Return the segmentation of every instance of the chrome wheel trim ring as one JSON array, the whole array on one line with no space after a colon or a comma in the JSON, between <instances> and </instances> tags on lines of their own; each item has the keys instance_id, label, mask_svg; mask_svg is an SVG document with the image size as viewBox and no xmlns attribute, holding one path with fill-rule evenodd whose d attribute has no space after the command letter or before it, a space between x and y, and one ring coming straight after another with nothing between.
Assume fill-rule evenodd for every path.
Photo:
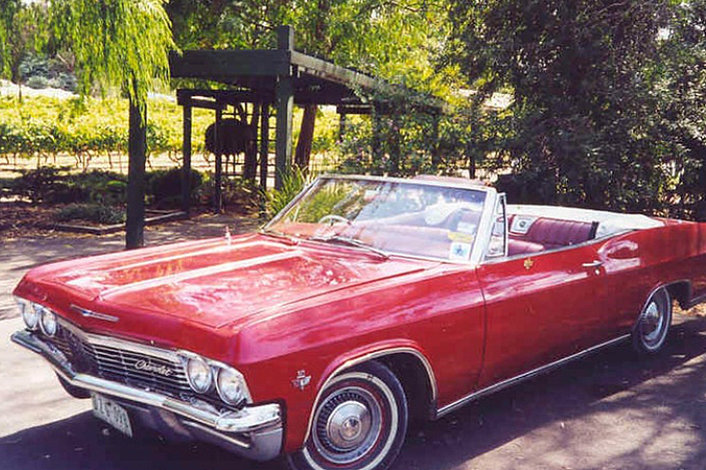
<instances>
[{"instance_id":1,"label":"chrome wheel trim ring","mask_svg":"<svg viewBox=\"0 0 706 470\"><path fill-rule=\"evenodd\" d=\"M361 372L343 373L341 376L331 381L329 387L345 380L356 379L360 379L372 383L382 393L383 397L387 400L389 408L389 432L384 443L377 443L380 449L372 460L364 466L356 470L373 470L384 460L393 444L396 436L399 424L399 414L394 395L391 389L380 379L372 375ZM324 467L313 457L309 449L306 445L302 450L302 454L308 464L315 470L330 470L331 467L328 468ZM311 442L316 448L316 450L324 459L326 454L322 452L322 448L317 443L316 430L312 428L311 437ZM315 412L314 427L318 419L322 406L320 406ZM335 466L346 467L331 461L331 464ZM363 454L351 462L354 462L365 454ZM382 426L378 432L383 433Z\"/></svg>"},{"instance_id":2,"label":"chrome wheel trim ring","mask_svg":"<svg viewBox=\"0 0 706 470\"><path fill-rule=\"evenodd\" d=\"M647 350L654 351L659 349L665 340L670 320L671 303L671 299L668 293L661 289L652 295L643 312L640 321L639 327L640 341Z\"/></svg>"},{"instance_id":3,"label":"chrome wheel trim ring","mask_svg":"<svg viewBox=\"0 0 706 470\"><path fill-rule=\"evenodd\" d=\"M646 343L651 344L655 342L658 339L662 329L664 321L664 315L654 300L649 303L644 315L642 325L642 331L643 337Z\"/></svg>"},{"instance_id":4,"label":"chrome wheel trim ring","mask_svg":"<svg viewBox=\"0 0 706 470\"><path fill-rule=\"evenodd\" d=\"M350 386L335 391L326 398L317 411L314 423L316 428L312 434L312 439L317 450L324 459L338 465L346 465L358 460L374 448L382 431L383 421L383 411L376 397L369 391L362 387Z\"/></svg>"}]
</instances>

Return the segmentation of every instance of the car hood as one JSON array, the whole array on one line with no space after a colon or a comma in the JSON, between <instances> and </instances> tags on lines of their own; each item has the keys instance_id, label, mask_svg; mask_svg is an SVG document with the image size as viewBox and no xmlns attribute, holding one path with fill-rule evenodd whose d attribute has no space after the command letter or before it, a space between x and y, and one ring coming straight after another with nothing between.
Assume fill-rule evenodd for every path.
<instances>
[{"instance_id":1,"label":"car hood","mask_svg":"<svg viewBox=\"0 0 706 470\"><path fill-rule=\"evenodd\" d=\"M252 234L227 240L221 239L125 252L50 265L31 271L17 289L18 294L30 284L41 287L45 297L51 298L53 290L60 291L62 296L70 296L74 304L81 306L103 305L126 314L141 312L197 323L212 328L258 320L298 303L376 281L417 271L436 263L402 258L386 259L372 252L338 246L315 243L291 243L261 234Z\"/></svg>"}]
</instances>

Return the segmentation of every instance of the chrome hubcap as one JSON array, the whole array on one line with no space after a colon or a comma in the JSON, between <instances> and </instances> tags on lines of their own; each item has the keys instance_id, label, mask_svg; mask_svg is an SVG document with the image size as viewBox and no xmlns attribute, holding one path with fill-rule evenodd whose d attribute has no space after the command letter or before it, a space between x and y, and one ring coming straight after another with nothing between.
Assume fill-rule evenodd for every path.
<instances>
[{"instance_id":1,"label":"chrome hubcap","mask_svg":"<svg viewBox=\"0 0 706 470\"><path fill-rule=\"evenodd\" d=\"M661 333L664 321L664 317L656 302L652 301L648 306L644 313L642 325L642 332L644 340L649 344L658 341Z\"/></svg>"},{"instance_id":2,"label":"chrome hubcap","mask_svg":"<svg viewBox=\"0 0 706 470\"><path fill-rule=\"evenodd\" d=\"M320 454L328 461L341 465L348 464L357 460L364 456L373 449L381 434L383 419L383 411L377 398L367 389L360 387L348 387L336 391L330 395L318 410L315 419L316 432L311 434L315 445Z\"/></svg>"},{"instance_id":3,"label":"chrome hubcap","mask_svg":"<svg viewBox=\"0 0 706 470\"><path fill-rule=\"evenodd\" d=\"M371 424L371 417L370 412L362 403L355 401L347 401L337 406L330 415L327 425L327 436L331 442L337 447L344 449L349 449L360 445L369 432Z\"/></svg>"}]
</instances>

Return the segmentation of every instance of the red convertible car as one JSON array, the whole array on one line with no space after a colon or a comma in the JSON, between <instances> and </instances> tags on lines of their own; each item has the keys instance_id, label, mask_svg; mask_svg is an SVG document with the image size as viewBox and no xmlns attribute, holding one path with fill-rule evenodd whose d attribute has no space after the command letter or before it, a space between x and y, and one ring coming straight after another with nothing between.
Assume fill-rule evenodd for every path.
<instances>
[{"instance_id":1,"label":"red convertible car","mask_svg":"<svg viewBox=\"0 0 706 470\"><path fill-rule=\"evenodd\" d=\"M29 271L14 291L27 328L12 335L15 342L43 356L55 370L62 385L73 397L92 398L94 414L129 436L139 424L175 439L209 441L257 461L285 455L292 469L387 469L398 454L411 418L438 418L477 398L536 375L605 346L629 339L641 354L660 351L669 331L674 299L686 309L706 299L706 224L562 207L506 205L505 196L492 188L466 180L438 178L397 179L362 176L320 176L260 232L105 255L47 265Z\"/></svg>"}]
</instances>

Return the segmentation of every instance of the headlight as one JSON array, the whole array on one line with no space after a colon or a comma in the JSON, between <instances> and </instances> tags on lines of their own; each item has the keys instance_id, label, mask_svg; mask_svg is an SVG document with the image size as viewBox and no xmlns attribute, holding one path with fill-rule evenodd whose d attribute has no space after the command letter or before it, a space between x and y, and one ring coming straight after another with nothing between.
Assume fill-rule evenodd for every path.
<instances>
[{"instance_id":1,"label":"headlight","mask_svg":"<svg viewBox=\"0 0 706 470\"><path fill-rule=\"evenodd\" d=\"M192 389L198 393L206 393L212 388L213 382L213 377L210 365L203 359L196 357L188 357L186 364L186 373L188 381Z\"/></svg>"},{"instance_id":2,"label":"headlight","mask_svg":"<svg viewBox=\"0 0 706 470\"><path fill-rule=\"evenodd\" d=\"M16 301L22 317L25 324L30 330L36 330L38 326L40 315L36 308L41 308L41 306L30 302L24 299L16 298Z\"/></svg>"},{"instance_id":3,"label":"headlight","mask_svg":"<svg viewBox=\"0 0 706 470\"><path fill-rule=\"evenodd\" d=\"M56 314L47 308L42 308L41 315L39 321L40 327L42 332L46 335L51 337L55 335L57 331L58 327L57 319Z\"/></svg>"},{"instance_id":4,"label":"headlight","mask_svg":"<svg viewBox=\"0 0 706 470\"><path fill-rule=\"evenodd\" d=\"M236 370L229 368L219 368L217 375L216 385L219 396L225 402L232 405L237 405L245 399L247 394L246 387L243 376Z\"/></svg>"}]
</instances>

